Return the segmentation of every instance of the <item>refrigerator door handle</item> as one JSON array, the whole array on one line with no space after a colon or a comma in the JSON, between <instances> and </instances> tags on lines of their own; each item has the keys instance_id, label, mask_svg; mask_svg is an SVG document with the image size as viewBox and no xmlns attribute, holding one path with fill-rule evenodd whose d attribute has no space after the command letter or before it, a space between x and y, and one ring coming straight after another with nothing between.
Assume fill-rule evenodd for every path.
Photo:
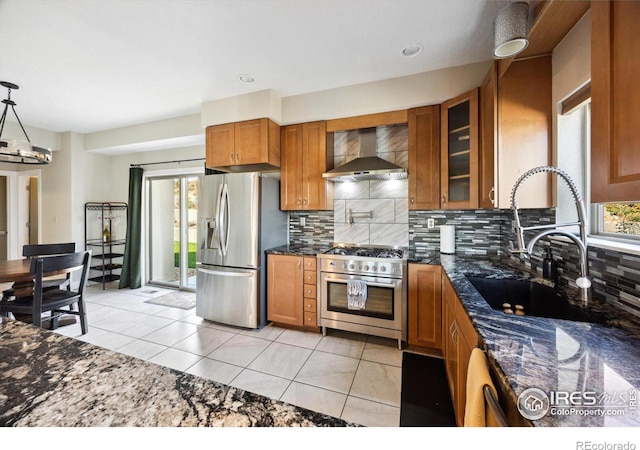
<instances>
[{"instance_id":1,"label":"refrigerator door handle","mask_svg":"<svg viewBox=\"0 0 640 450\"><path fill-rule=\"evenodd\" d=\"M209 269L199 268L198 267L197 271L212 275L226 276L235 277L252 277L256 274L253 272L240 272L218 271Z\"/></svg>"},{"instance_id":2,"label":"refrigerator door handle","mask_svg":"<svg viewBox=\"0 0 640 450\"><path fill-rule=\"evenodd\" d=\"M228 185L225 183L222 188L221 199L222 206L221 209L221 214L224 214L224 222L222 217L220 217L220 227L221 231L220 236L220 241L223 255L228 254L229 234L230 219L229 202L229 194Z\"/></svg>"},{"instance_id":3,"label":"refrigerator door handle","mask_svg":"<svg viewBox=\"0 0 640 450\"><path fill-rule=\"evenodd\" d=\"M226 254L226 250L222 238L222 218L221 216L222 212L223 190L226 184L221 184L218 191L218 200L216 203L216 220L215 218L217 241L218 241L220 253L224 256Z\"/></svg>"}]
</instances>

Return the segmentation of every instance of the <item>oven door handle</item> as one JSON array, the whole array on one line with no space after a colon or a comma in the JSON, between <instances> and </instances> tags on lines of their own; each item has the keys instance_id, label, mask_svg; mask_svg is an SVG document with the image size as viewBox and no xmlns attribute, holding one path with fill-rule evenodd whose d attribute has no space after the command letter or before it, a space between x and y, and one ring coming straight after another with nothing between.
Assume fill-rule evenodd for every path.
<instances>
[{"instance_id":1,"label":"oven door handle","mask_svg":"<svg viewBox=\"0 0 640 450\"><path fill-rule=\"evenodd\" d=\"M390 288L394 288L396 287L396 283L381 283L365 281L367 285L368 286L377 287ZM325 278L324 281L330 282L334 282L338 283L347 284L348 280L343 279L329 278Z\"/></svg>"}]
</instances>

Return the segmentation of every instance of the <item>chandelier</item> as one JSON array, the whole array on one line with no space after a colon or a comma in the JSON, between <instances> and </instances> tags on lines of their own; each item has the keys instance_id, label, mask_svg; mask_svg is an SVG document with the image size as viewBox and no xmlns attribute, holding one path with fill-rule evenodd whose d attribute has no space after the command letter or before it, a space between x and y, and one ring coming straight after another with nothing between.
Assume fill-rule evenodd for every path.
<instances>
[{"instance_id":1,"label":"chandelier","mask_svg":"<svg viewBox=\"0 0 640 450\"><path fill-rule=\"evenodd\" d=\"M50 149L39 147L32 145L30 140L15 110L16 103L11 100L11 89L15 90L19 89L19 85L4 81L0 81L0 85L8 89L8 93L7 98L2 101L5 105L0 121L0 162L4 162L26 164L48 164L52 159L52 153ZM10 107L20 126L27 141L22 140L8 139L2 138L2 135L9 107Z\"/></svg>"}]
</instances>

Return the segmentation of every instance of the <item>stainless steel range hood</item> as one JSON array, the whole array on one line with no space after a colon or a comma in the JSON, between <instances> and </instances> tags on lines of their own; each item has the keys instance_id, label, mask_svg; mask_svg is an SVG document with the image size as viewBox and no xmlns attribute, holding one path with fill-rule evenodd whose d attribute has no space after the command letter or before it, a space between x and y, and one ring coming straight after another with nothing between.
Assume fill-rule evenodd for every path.
<instances>
[{"instance_id":1,"label":"stainless steel range hood","mask_svg":"<svg viewBox=\"0 0 640 450\"><path fill-rule=\"evenodd\" d=\"M402 179L407 178L407 170L376 156L376 147L377 141L375 127L359 130L360 149L358 157L323 174L323 178L331 181L338 182L368 180L372 179L379 180Z\"/></svg>"}]
</instances>

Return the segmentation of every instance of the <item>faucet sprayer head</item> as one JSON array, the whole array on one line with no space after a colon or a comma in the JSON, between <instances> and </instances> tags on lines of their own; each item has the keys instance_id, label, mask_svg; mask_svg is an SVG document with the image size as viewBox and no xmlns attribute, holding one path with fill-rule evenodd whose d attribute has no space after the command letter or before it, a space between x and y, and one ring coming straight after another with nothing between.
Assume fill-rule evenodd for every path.
<instances>
[{"instance_id":1,"label":"faucet sprayer head","mask_svg":"<svg viewBox=\"0 0 640 450\"><path fill-rule=\"evenodd\" d=\"M580 277L576 279L576 283L578 287L582 289L586 289L591 287L591 281L586 277Z\"/></svg>"}]
</instances>

